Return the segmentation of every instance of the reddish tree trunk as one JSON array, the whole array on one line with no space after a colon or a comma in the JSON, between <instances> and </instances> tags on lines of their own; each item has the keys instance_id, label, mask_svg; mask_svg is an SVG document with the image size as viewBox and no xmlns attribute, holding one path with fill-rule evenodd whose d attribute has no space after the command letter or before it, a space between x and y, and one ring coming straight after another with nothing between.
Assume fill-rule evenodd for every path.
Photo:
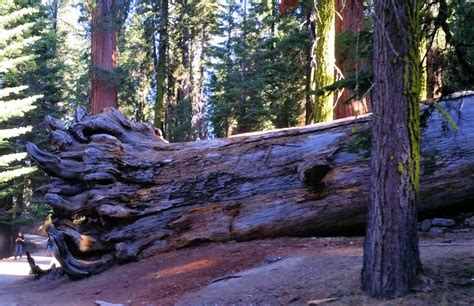
<instances>
[{"instance_id":1,"label":"reddish tree trunk","mask_svg":"<svg viewBox=\"0 0 474 306\"><path fill-rule=\"evenodd\" d=\"M363 0L336 0L336 36L340 35L344 32L349 30L355 35L364 28L364 15ZM334 110L334 119L337 119L366 113L370 111L369 104L369 98L365 97L360 100L353 100L347 103L343 103L349 100L353 94L350 90L346 89L336 98L336 106ZM355 49L346 50L336 45L336 65L344 77L348 77L364 66L365 62L357 57L357 45Z\"/></svg>"},{"instance_id":2,"label":"reddish tree trunk","mask_svg":"<svg viewBox=\"0 0 474 306\"><path fill-rule=\"evenodd\" d=\"M291 10L298 5L298 0L281 0L280 4L279 5L279 9L280 15L282 15L286 13L287 11Z\"/></svg>"},{"instance_id":3,"label":"reddish tree trunk","mask_svg":"<svg viewBox=\"0 0 474 306\"><path fill-rule=\"evenodd\" d=\"M92 10L92 20L91 24L92 32L92 43L91 47L92 67L90 78L91 78L91 108L92 114L96 114L106 107L118 107L117 98L117 89L115 84L111 79L112 73L114 73L116 66L117 54L116 50L118 31L118 26L115 19L116 0L97 0Z\"/></svg>"}]
</instances>

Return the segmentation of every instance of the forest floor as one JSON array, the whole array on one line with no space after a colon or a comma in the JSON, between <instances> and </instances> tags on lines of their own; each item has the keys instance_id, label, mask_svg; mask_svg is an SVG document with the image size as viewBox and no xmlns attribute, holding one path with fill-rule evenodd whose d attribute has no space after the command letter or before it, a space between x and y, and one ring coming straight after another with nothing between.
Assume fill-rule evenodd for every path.
<instances>
[{"instance_id":1,"label":"forest floor","mask_svg":"<svg viewBox=\"0 0 474 306\"><path fill-rule=\"evenodd\" d=\"M153 256L139 261L115 267L104 273L79 281L73 281L63 278L52 281L47 279L33 280L31 276L0 287L0 305L95 305L97 301L134 305L199 305L208 304L221 305L225 304L306 305L309 300L336 298L329 305L474 305L474 239L472 230L467 233L451 233L438 236L423 236L420 240L420 247L425 276L420 283L417 291L405 297L383 302L368 298L360 291L360 273L362 262L363 237L327 238L281 238L242 242L203 244Z\"/></svg>"}]
</instances>

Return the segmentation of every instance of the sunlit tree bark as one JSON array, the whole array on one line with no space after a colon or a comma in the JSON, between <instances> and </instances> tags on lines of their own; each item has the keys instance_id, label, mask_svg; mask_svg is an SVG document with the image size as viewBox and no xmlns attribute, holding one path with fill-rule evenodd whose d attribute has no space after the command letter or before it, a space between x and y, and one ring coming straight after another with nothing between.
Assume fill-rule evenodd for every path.
<instances>
[{"instance_id":1,"label":"sunlit tree bark","mask_svg":"<svg viewBox=\"0 0 474 306\"><path fill-rule=\"evenodd\" d=\"M310 43L309 47L307 51L307 66L306 70L305 91L306 91L305 98L305 124L312 124L314 121L313 111L314 97L314 85L313 78L314 62L313 57L314 55L313 48L316 38L315 12L313 5L306 5L306 20L307 32L309 37Z\"/></svg>"},{"instance_id":2,"label":"sunlit tree bark","mask_svg":"<svg viewBox=\"0 0 474 306\"><path fill-rule=\"evenodd\" d=\"M106 107L118 107L117 96L117 87L112 79L117 63L117 39L119 26L115 17L117 8L116 0L96 0L92 2L91 23L92 39L91 52L92 64L90 77L91 81L91 108L92 114L96 114Z\"/></svg>"},{"instance_id":3,"label":"sunlit tree bark","mask_svg":"<svg viewBox=\"0 0 474 306\"><path fill-rule=\"evenodd\" d=\"M316 39L314 47L314 53L315 67L312 74L312 79L316 91L334 82L335 52L335 4L334 0L314 0L316 15ZM314 122L330 121L333 117L333 94L330 93L322 95L316 95L313 108Z\"/></svg>"}]
</instances>

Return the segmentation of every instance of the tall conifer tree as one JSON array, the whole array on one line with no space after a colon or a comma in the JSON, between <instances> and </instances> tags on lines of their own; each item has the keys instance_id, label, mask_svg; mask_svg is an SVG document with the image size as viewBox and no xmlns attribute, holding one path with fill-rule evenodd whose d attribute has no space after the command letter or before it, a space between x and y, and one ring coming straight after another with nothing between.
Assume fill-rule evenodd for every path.
<instances>
[{"instance_id":1,"label":"tall conifer tree","mask_svg":"<svg viewBox=\"0 0 474 306\"><path fill-rule=\"evenodd\" d=\"M372 130L371 171L371 185L367 232L365 241L362 277L362 289L373 297L387 298L407 294L415 283L416 276L421 267L418 245L416 202L420 176L420 115L419 111L420 75L420 58L419 53L420 31L420 1L390 0L375 0L374 5L374 55L373 59L374 83L372 98L374 102Z\"/></svg>"},{"instance_id":2,"label":"tall conifer tree","mask_svg":"<svg viewBox=\"0 0 474 306\"><path fill-rule=\"evenodd\" d=\"M26 155L17 144L18 137L31 130L32 126L21 126L21 118L28 112L35 108L34 102L41 96L30 96L24 93L28 86L19 83L21 70L17 67L31 65L35 55L28 51L32 44L38 41L39 37L28 36L35 24L26 20L27 17L38 12L38 9L31 6L19 7L11 2L0 2L0 31L2 38L0 42L0 107L1 111L0 118L0 257L9 256L12 231L12 224L23 208L23 183L16 184L12 183L21 179L21 177L34 171L35 167L25 166L24 161Z\"/></svg>"}]
</instances>

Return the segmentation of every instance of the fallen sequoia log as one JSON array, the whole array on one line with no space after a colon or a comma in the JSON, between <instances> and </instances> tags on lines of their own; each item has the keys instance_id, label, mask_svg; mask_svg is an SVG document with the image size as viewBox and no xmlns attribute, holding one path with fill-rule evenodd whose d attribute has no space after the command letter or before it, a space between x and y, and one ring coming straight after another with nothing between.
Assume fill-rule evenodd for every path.
<instances>
[{"instance_id":1,"label":"fallen sequoia log","mask_svg":"<svg viewBox=\"0 0 474 306\"><path fill-rule=\"evenodd\" d=\"M51 130L50 139L55 151L49 152L39 149L33 144L28 144L28 156L52 177L50 183L42 188L46 201L53 209L53 226L49 230L58 247L57 255L64 271L72 277L80 278L103 271L117 262L132 260L155 252L179 248L195 242L240 240L287 235L318 235L340 233L363 227L366 219L369 186L370 128L370 116L342 120L298 128L292 128L261 133L239 135L231 138L185 143L169 144L161 138L150 125L128 122L117 110L108 109L98 115L89 117L80 109L75 117L75 121L67 127L63 122L47 116L45 122ZM465 97L423 107L422 176L419 210L423 212L460 205L471 206L474 199L474 97Z\"/></svg>"}]
</instances>

